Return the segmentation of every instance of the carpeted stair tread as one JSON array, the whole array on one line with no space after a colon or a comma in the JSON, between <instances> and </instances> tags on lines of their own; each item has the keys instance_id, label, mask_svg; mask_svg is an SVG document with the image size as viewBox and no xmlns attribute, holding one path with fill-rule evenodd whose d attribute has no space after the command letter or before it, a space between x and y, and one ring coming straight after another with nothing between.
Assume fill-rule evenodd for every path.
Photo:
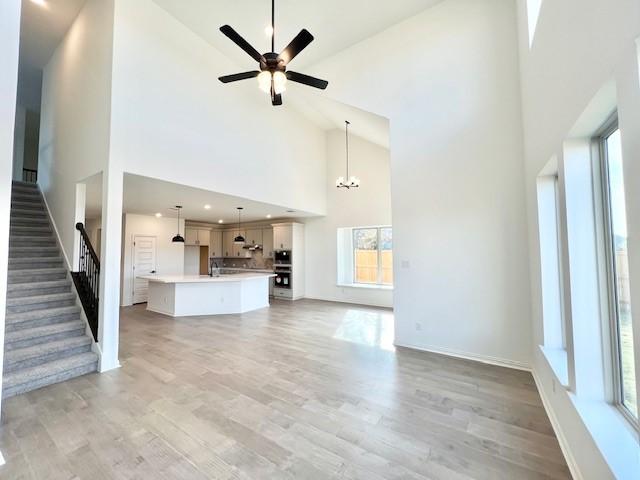
<instances>
[{"instance_id":1,"label":"carpeted stair tread","mask_svg":"<svg viewBox=\"0 0 640 480\"><path fill-rule=\"evenodd\" d=\"M39 257L42 256L54 256L59 254L59 250L58 246L10 246L9 251L9 258Z\"/></svg>"},{"instance_id":2,"label":"carpeted stair tread","mask_svg":"<svg viewBox=\"0 0 640 480\"><path fill-rule=\"evenodd\" d=\"M17 342L43 338L59 334L68 334L77 331L85 332L85 322L78 320L68 322L58 323L31 328L6 332L5 337L5 347Z\"/></svg>"},{"instance_id":3,"label":"carpeted stair tread","mask_svg":"<svg viewBox=\"0 0 640 480\"><path fill-rule=\"evenodd\" d=\"M23 298L19 297L9 298L7 300L7 307L20 305L45 303L54 301L67 300L71 300L75 298L75 294L72 292L65 292L61 293L38 295L33 295Z\"/></svg>"},{"instance_id":4,"label":"carpeted stair tread","mask_svg":"<svg viewBox=\"0 0 640 480\"><path fill-rule=\"evenodd\" d=\"M48 308L40 310L35 310L26 312L12 313L6 313L5 320L7 324L12 323L18 323L22 321L33 320L57 317L81 312L80 311L80 307L76 305L54 308Z\"/></svg>"},{"instance_id":5,"label":"carpeted stair tread","mask_svg":"<svg viewBox=\"0 0 640 480\"><path fill-rule=\"evenodd\" d=\"M48 279L52 279L52 277L63 277L59 279L65 278L67 270L63 267L56 267L52 268L30 269L24 269L8 270L8 283L21 283L35 281L39 278L47 277Z\"/></svg>"},{"instance_id":6,"label":"carpeted stair tread","mask_svg":"<svg viewBox=\"0 0 640 480\"><path fill-rule=\"evenodd\" d=\"M85 352L90 350L92 342L88 336L76 336L72 337L7 351L4 357L4 371L7 372L15 370L21 365L25 365L25 369L45 362Z\"/></svg>"},{"instance_id":7,"label":"carpeted stair tread","mask_svg":"<svg viewBox=\"0 0 640 480\"><path fill-rule=\"evenodd\" d=\"M50 226L45 225L35 226L18 225L10 226L10 235L17 236L43 235L46 234L53 235L53 232Z\"/></svg>"},{"instance_id":8,"label":"carpeted stair tread","mask_svg":"<svg viewBox=\"0 0 640 480\"><path fill-rule=\"evenodd\" d=\"M86 352L32 367L18 370L5 374L3 380L3 398L32 390L82 375L96 370L98 358L96 354L92 352Z\"/></svg>"},{"instance_id":9,"label":"carpeted stair tread","mask_svg":"<svg viewBox=\"0 0 640 480\"><path fill-rule=\"evenodd\" d=\"M35 291L56 288L71 287L71 280L65 278L56 280L25 283L16 283L7 285L7 291L9 295L9 298L13 298L20 297L20 294L33 295Z\"/></svg>"},{"instance_id":10,"label":"carpeted stair tread","mask_svg":"<svg viewBox=\"0 0 640 480\"><path fill-rule=\"evenodd\" d=\"M8 267L10 271L29 269L36 269L61 267L63 264L63 257L13 257L9 259Z\"/></svg>"}]
</instances>

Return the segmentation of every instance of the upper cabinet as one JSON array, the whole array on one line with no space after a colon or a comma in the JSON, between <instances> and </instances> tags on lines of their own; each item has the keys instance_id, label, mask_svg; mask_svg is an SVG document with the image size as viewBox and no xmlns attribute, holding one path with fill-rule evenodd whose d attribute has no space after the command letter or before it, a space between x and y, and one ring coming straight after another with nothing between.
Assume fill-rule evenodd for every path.
<instances>
[{"instance_id":1,"label":"upper cabinet","mask_svg":"<svg viewBox=\"0 0 640 480\"><path fill-rule=\"evenodd\" d=\"M186 228L185 231L185 245L197 245L198 236L198 232L197 229L190 228Z\"/></svg>"},{"instance_id":2,"label":"upper cabinet","mask_svg":"<svg viewBox=\"0 0 640 480\"><path fill-rule=\"evenodd\" d=\"M262 245L263 241L263 236L262 229L247 229L246 234L245 241L246 239L246 244L251 245Z\"/></svg>"},{"instance_id":3,"label":"upper cabinet","mask_svg":"<svg viewBox=\"0 0 640 480\"><path fill-rule=\"evenodd\" d=\"M220 257L224 256L223 247L223 232L215 230L210 232L209 253L209 257Z\"/></svg>"},{"instance_id":4,"label":"upper cabinet","mask_svg":"<svg viewBox=\"0 0 640 480\"><path fill-rule=\"evenodd\" d=\"M185 245L190 246L209 246L210 240L210 230L200 229L189 227L185 228Z\"/></svg>"},{"instance_id":5,"label":"upper cabinet","mask_svg":"<svg viewBox=\"0 0 640 480\"><path fill-rule=\"evenodd\" d=\"M275 224L273 227L273 248L276 250L292 250L293 242L293 228L291 224Z\"/></svg>"},{"instance_id":6,"label":"upper cabinet","mask_svg":"<svg viewBox=\"0 0 640 480\"><path fill-rule=\"evenodd\" d=\"M273 228L262 228L262 235L263 257L266 258L273 258L273 239L274 241L273 234Z\"/></svg>"},{"instance_id":7,"label":"upper cabinet","mask_svg":"<svg viewBox=\"0 0 640 480\"><path fill-rule=\"evenodd\" d=\"M223 231L223 246L222 251L224 257L228 257L233 256L233 248L234 244L233 241L236 234L235 231Z\"/></svg>"}]
</instances>

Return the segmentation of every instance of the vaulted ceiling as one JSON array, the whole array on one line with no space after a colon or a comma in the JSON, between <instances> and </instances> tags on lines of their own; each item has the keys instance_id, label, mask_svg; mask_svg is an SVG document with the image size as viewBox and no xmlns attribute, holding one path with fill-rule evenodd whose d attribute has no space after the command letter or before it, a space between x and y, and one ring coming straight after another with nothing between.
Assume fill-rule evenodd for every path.
<instances>
[{"instance_id":1,"label":"vaulted ceiling","mask_svg":"<svg viewBox=\"0 0 640 480\"><path fill-rule=\"evenodd\" d=\"M353 0L276 0L276 50L281 51L302 28L309 30L315 37L314 42L294 61L297 70L301 66L309 65L334 54L438 3L443 0L411 0L389 1ZM262 53L270 50L269 39L263 30L270 24L271 12L271 1L265 0L153 0L159 5L216 48L240 64L253 67L252 59L220 33L219 27L228 23Z\"/></svg>"}]
</instances>

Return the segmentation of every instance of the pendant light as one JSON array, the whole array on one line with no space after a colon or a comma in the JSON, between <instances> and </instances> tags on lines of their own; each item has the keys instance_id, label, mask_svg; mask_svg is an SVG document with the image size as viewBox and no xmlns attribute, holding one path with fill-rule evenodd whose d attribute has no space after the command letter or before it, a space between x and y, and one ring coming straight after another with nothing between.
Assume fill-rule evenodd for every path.
<instances>
[{"instance_id":1,"label":"pendant light","mask_svg":"<svg viewBox=\"0 0 640 480\"><path fill-rule=\"evenodd\" d=\"M241 212L243 209L243 207L237 207L238 213L238 234L234 239L234 244L239 245L243 245L245 242L245 238L241 235L240 228L241 223L240 222L241 216Z\"/></svg>"},{"instance_id":2,"label":"pendant light","mask_svg":"<svg viewBox=\"0 0 640 480\"><path fill-rule=\"evenodd\" d=\"M349 121L345 120L345 132L346 154L346 176L340 176L336 181L336 188L344 188L348 189L353 188L358 188L360 185L360 180L355 176L349 176L349 141L348 130L350 123Z\"/></svg>"},{"instance_id":3,"label":"pendant light","mask_svg":"<svg viewBox=\"0 0 640 480\"><path fill-rule=\"evenodd\" d=\"M175 243L184 243L185 241L184 237L180 235L180 213L182 206L176 205L175 208L177 210L178 214L178 220L177 229L178 233L172 238L172 242Z\"/></svg>"}]
</instances>

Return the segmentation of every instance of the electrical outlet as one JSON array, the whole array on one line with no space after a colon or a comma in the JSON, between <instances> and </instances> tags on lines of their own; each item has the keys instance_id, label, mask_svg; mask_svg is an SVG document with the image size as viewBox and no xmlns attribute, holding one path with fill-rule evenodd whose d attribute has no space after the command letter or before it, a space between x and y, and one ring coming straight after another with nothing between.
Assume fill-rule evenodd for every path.
<instances>
[{"instance_id":1,"label":"electrical outlet","mask_svg":"<svg viewBox=\"0 0 640 480\"><path fill-rule=\"evenodd\" d=\"M401 268L405 269L409 269L410 267L410 261L408 260L402 260L401 263Z\"/></svg>"}]
</instances>

